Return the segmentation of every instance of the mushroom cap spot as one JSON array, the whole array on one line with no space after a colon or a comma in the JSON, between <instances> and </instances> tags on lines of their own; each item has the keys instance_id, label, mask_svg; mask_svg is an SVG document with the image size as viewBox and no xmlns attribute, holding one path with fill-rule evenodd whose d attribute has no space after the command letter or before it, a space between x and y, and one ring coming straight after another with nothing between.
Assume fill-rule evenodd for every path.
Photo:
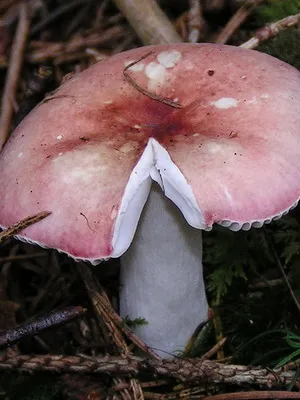
<instances>
[{"instance_id":1,"label":"mushroom cap spot","mask_svg":"<svg viewBox=\"0 0 300 400\"><path fill-rule=\"evenodd\" d=\"M61 178L62 183L76 185L81 185L86 182L92 183L95 176L99 176L106 173L107 166L104 160L105 148L103 149L104 146L97 146L96 148L83 150L75 150L64 154L60 153L58 158L53 159L53 171L54 175L61 175L60 180Z\"/></svg>"},{"instance_id":2,"label":"mushroom cap spot","mask_svg":"<svg viewBox=\"0 0 300 400\"><path fill-rule=\"evenodd\" d=\"M300 199L300 71L263 53L227 46L208 44L171 44L139 48L119 54L97 64L65 81L50 101L40 104L18 125L0 156L0 180L1 192L0 225L6 227L40 211L51 210L51 216L23 231L20 238L64 251L77 259L88 259L93 262L107 257L120 255L129 246L153 179L157 181L168 196L181 210L189 224L199 229L210 229L215 222L233 229L247 229L251 226L258 227L286 213ZM124 67L130 61L138 60L147 54L142 71L126 70L136 84L162 99L178 99L183 108L175 108L151 98L140 91L124 78ZM174 54L173 50L180 53L181 57L171 68L161 58L164 53Z\"/></svg>"},{"instance_id":3,"label":"mushroom cap spot","mask_svg":"<svg viewBox=\"0 0 300 400\"><path fill-rule=\"evenodd\" d=\"M145 68L145 75L149 78L148 89L151 90L155 90L157 86L163 84L165 81L167 75L166 68L162 65L158 63L154 62L150 62Z\"/></svg>"},{"instance_id":4,"label":"mushroom cap spot","mask_svg":"<svg viewBox=\"0 0 300 400\"><path fill-rule=\"evenodd\" d=\"M145 67L145 64L143 62L139 62L139 63L134 64L129 67L128 70L128 71L137 72L143 71ZM130 60L132 61L126 61L124 64L125 68L126 67L131 64L134 63L135 60Z\"/></svg>"},{"instance_id":5,"label":"mushroom cap spot","mask_svg":"<svg viewBox=\"0 0 300 400\"><path fill-rule=\"evenodd\" d=\"M164 51L158 54L157 57L158 62L162 65L167 68L171 68L175 66L179 61L181 58L181 54L179 51L175 50L167 50L169 51Z\"/></svg>"},{"instance_id":6,"label":"mushroom cap spot","mask_svg":"<svg viewBox=\"0 0 300 400\"><path fill-rule=\"evenodd\" d=\"M217 108L224 109L232 108L233 107L237 107L237 106L239 102L238 100L234 98L224 97L225 98L221 98L215 101L211 101L213 102L209 103Z\"/></svg>"}]
</instances>

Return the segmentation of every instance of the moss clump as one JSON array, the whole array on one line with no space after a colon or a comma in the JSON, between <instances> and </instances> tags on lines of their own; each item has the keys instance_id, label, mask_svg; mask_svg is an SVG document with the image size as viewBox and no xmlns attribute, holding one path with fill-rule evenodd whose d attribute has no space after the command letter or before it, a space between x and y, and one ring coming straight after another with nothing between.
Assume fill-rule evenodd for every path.
<instances>
[{"instance_id":1,"label":"moss clump","mask_svg":"<svg viewBox=\"0 0 300 400\"><path fill-rule=\"evenodd\" d=\"M283 31L272 39L261 45L258 50L264 52L280 59L292 65L300 70L300 51L299 53L300 45L300 30L296 29L287 29L289 30Z\"/></svg>"},{"instance_id":2,"label":"moss clump","mask_svg":"<svg viewBox=\"0 0 300 400\"><path fill-rule=\"evenodd\" d=\"M300 0L268 0L254 10L253 20L256 26L261 26L265 24L279 20L287 16L299 13L300 7Z\"/></svg>"}]
</instances>

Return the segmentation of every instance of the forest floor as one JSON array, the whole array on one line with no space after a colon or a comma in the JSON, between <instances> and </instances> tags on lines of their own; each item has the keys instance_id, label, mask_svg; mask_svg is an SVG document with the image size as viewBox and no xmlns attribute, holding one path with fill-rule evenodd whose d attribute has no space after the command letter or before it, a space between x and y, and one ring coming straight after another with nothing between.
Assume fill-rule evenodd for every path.
<instances>
[{"instance_id":1,"label":"forest floor","mask_svg":"<svg viewBox=\"0 0 300 400\"><path fill-rule=\"evenodd\" d=\"M300 323L300 211L298 207L283 218L260 229L235 232L219 227L204 234L204 272L208 298L213 316L196 337L184 357L163 361L137 337L117 314L119 271L118 259L105 261L96 269L85 263L77 263L64 254L23 243L13 238L15 230L0 233L0 367L0 399L29 399L34 400L67 399L78 400L117 399L207 399L211 400L277 398L300 398ZM59 86L67 74L81 71L120 52L149 44L170 43L174 41L219 43L245 47L270 54L300 69L300 0L162 0L158 2L169 25L168 29L162 14L155 12L149 18L144 16L142 7L147 3L151 9L152 1L100 0L0 0L0 81L1 95L0 124L0 145L4 143L16 125L50 92Z\"/></svg>"}]
</instances>

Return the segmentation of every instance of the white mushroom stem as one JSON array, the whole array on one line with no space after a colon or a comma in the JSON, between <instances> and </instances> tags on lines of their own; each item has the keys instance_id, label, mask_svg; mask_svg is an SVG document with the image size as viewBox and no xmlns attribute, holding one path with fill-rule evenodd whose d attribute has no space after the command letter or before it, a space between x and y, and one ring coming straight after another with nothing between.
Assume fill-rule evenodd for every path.
<instances>
[{"instance_id":1,"label":"white mushroom stem","mask_svg":"<svg viewBox=\"0 0 300 400\"><path fill-rule=\"evenodd\" d=\"M152 185L151 191L140 220L133 242L128 250L121 258L121 279L120 310L122 318L127 316L132 320L139 317L145 318L148 324L143 326L138 326L135 331L141 339L163 357L169 357L173 354L184 351L186 344L198 325L207 319L208 308L205 291L202 268L202 231L194 228L188 224L177 207L165 196L157 185Z\"/></svg>"}]
</instances>

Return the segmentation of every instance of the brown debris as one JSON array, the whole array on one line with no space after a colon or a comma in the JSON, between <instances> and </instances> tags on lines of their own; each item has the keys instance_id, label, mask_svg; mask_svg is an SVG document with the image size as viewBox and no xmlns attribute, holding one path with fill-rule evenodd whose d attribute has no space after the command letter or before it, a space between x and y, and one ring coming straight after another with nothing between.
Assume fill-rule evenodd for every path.
<instances>
[{"instance_id":1,"label":"brown debris","mask_svg":"<svg viewBox=\"0 0 300 400\"><path fill-rule=\"evenodd\" d=\"M201 0L189 0L189 6L190 8L187 15L188 27L189 32L188 37L188 41L192 43L196 43L200 41L204 38L207 28L207 24L203 16L203 8Z\"/></svg>"},{"instance_id":2,"label":"brown debris","mask_svg":"<svg viewBox=\"0 0 300 400\"><path fill-rule=\"evenodd\" d=\"M224 337L200 358L163 360L134 334L117 314L118 261L110 261L109 267L93 269L83 264L75 264L66 257L53 251L42 250L22 243L15 244L13 237L23 229L47 216L47 212L28 218L0 233L0 315L0 342L8 333L16 332L27 321L48 321L54 310L67 309L74 304L81 304L80 309L90 309L84 318L51 331L37 330L37 334L28 341L1 351L0 370L53 371L61 374L59 378L64 386L63 395L71 399L86 400L177 399L182 398L215 400L265 398L299 398L299 393L271 392L270 388L281 389L292 383L300 361L291 362L279 370L224 364L232 361L230 356L218 363L209 360L225 345ZM109 0L73 0L67 3L50 0L0 0L0 68L5 86L2 91L0 141L2 146L16 121L15 110L22 108L22 99L28 100L29 77L28 70L52 68L54 82L57 87L64 76L84 70L93 63L102 61L114 54L144 44L213 41L218 43L241 42L247 33L243 24L262 0L164 0L115 0L118 11ZM241 47L254 48L283 30L299 24L300 14L295 14L261 28ZM155 96L142 88L131 78L129 68L141 60L136 60L124 69L124 79L136 89L145 95L170 106L180 108L180 104ZM225 385L261 387L267 391L217 394ZM237 10L228 14L227 20L210 25L210 18L221 15L229 10ZM48 102L54 97L45 90L41 92ZM232 130L227 137L233 139L239 134ZM214 70L208 70L208 76L214 76ZM16 343L8 338L6 345ZM80 137L81 141L88 141L88 137ZM299 378L295 388L300 389ZM66 344L66 337L72 339Z\"/></svg>"},{"instance_id":3,"label":"brown debris","mask_svg":"<svg viewBox=\"0 0 300 400\"><path fill-rule=\"evenodd\" d=\"M258 30L253 37L244 43L239 46L247 49L254 49L258 47L262 42L267 40L277 35L281 31L286 29L297 25L300 21L300 13L292 15L275 22L264 27Z\"/></svg>"},{"instance_id":4,"label":"brown debris","mask_svg":"<svg viewBox=\"0 0 300 400\"><path fill-rule=\"evenodd\" d=\"M223 44L227 43L233 34L242 24L249 16L253 11L255 7L259 5L263 0L249 0L243 3L243 4L232 17L225 26L217 37L215 41L216 43Z\"/></svg>"},{"instance_id":5,"label":"brown debris","mask_svg":"<svg viewBox=\"0 0 300 400\"><path fill-rule=\"evenodd\" d=\"M173 43L176 42L181 42L182 40L170 21L158 5L155 0L114 0L115 3L120 10L127 19L134 30L144 45Z\"/></svg>"},{"instance_id":6,"label":"brown debris","mask_svg":"<svg viewBox=\"0 0 300 400\"><path fill-rule=\"evenodd\" d=\"M131 77L127 70L131 67L147 57L154 52L150 51L140 58L139 59L132 62L125 67L123 71L123 74L128 82L137 90L143 94L154 100L158 101L171 107L178 108L182 108L182 105L169 99L163 98L159 96L154 93L150 92L147 90L138 85Z\"/></svg>"},{"instance_id":7,"label":"brown debris","mask_svg":"<svg viewBox=\"0 0 300 400\"><path fill-rule=\"evenodd\" d=\"M45 218L51 214L51 212L47 211L45 211L28 217L8 228L0 233L0 244L17 234L31 225L37 223Z\"/></svg>"},{"instance_id":8,"label":"brown debris","mask_svg":"<svg viewBox=\"0 0 300 400\"><path fill-rule=\"evenodd\" d=\"M61 310L55 311L47 315L43 316L36 320L32 321L26 323L11 329L4 331L0 333L0 348L2 349L8 347L25 339L29 337L37 334L46 329L52 328L66 323L70 321L83 315L87 310L79 306L75 307L65 308Z\"/></svg>"},{"instance_id":9,"label":"brown debris","mask_svg":"<svg viewBox=\"0 0 300 400\"><path fill-rule=\"evenodd\" d=\"M272 388L287 386L294 380L294 372L290 371L286 371L282 368L273 370L268 368L234 365L226 365L208 360L204 360L197 358L174 359L170 360L145 359L130 355L124 355L120 357L114 356L95 357L83 356L74 356L54 355L48 354L46 355L21 355L14 357L0 356L0 370L12 370L16 369L29 372L32 371L49 371L65 373L85 373L110 375L117 376L127 376L136 377L144 373L154 374L160 377L170 378L178 380L182 382L199 383L212 383L216 384L223 383L240 385L244 383L249 383L263 387ZM300 387L300 379L295 381L296 387Z\"/></svg>"},{"instance_id":10,"label":"brown debris","mask_svg":"<svg viewBox=\"0 0 300 400\"><path fill-rule=\"evenodd\" d=\"M25 47L29 30L29 22L28 9L26 3L23 3L20 7L18 28L17 29L11 51L9 67L7 72L6 81L2 96L1 104L0 127L0 151L9 135L12 118L14 112L13 105L15 98L18 83L22 67Z\"/></svg>"}]
</instances>

